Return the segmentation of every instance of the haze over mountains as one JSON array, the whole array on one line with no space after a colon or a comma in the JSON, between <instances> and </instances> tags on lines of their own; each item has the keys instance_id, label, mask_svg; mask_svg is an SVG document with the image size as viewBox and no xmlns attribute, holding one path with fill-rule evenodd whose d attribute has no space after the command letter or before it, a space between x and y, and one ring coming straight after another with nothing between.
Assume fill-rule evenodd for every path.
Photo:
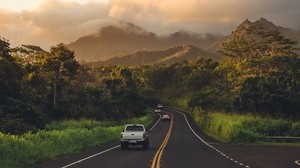
<instances>
[{"instance_id":1,"label":"haze over mountains","mask_svg":"<svg viewBox=\"0 0 300 168\"><path fill-rule=\"evenodd\" d=\"M249 27L255 25L267 30L277 30L286 37L294 41L298 41L298 47L300 40L300 33L291 29L275 25L266 19L262 18L254 22L252 22L247 19L237 27L237 29L228 36L221 36L208 34L194 33L187 32L182 30L168 35L168 36L161 37L142 28L131 23L120 21L119 26L108 26L104 27L96 34L83 37L68 45L69 48L75 51L77 59L89 62L98 62L93 65L121 64L126 65L143 64L166 63L170 63L186 59L191 59L199 56L219 59L218 55L218 51L222 49L222 44L230 39L235 34L243 35L248 33Z\"/></svg>"},{"instance_id":2,"label":"haze over mountains","mask_svg":"<svg viewBox=\"0 0 300 168\"><path fill-rule=\"evenodd\" d=\"M181 30L164 37L160 37L155 34L144 29L131 23L123 22L121 21L119 26L107 26L102 28L99 33L79 38L78 40L68 45L69 48L75 51L78 60L93 61L105 60L111 57L125 55L134 53L138 51L145 50L149 51L162 50L176 46L185 45L193 45L202 48L207 48L222 37L209 34L193 33L188 32Z\"/></svg>"}]
</instances>

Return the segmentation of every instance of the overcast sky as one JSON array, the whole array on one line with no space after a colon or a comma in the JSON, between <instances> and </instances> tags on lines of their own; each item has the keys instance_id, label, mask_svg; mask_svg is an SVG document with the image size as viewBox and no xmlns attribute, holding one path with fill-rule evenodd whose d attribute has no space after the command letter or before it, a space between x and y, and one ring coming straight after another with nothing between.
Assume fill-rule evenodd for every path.
<instances>
[{"instance_id":1,"label":"overcast sky","mask_svg":"<svg viewBox=\"0 0 300 168\"><path fill-rule=\"evenodd\" d=\"M74 41L82 36L97 32L103 26L111 24L115 24L116 20L122 20L131 22L147 30L155 33L159 35L165 35L182 29L183 30L201 33L209 33L227 35L231 33L237 26L247 18L251 21L257 20L262 16L277 25L291 28L296 30L300 30L300 0L0 0L0 36L8 39L12 46L23 44L31 44L40 46L47 50L51 46L62 42L67 44Z\"/></svg>"}]
</instances>

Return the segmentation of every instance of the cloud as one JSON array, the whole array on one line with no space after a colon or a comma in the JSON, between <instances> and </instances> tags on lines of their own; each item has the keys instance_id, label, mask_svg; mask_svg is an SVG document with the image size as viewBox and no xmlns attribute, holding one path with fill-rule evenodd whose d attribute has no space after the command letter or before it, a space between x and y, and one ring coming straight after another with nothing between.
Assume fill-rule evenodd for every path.
<instances>
[{"instance_id":1,"label":"cloud","mask_svg":"<svg viewBox=\"0 0 300 168\"><path fill-rule=\"evenodd\" d=\"M300 22L298 18L300 17L300 12L298 8L300 5L300 0L263 0L265 1L257 0L189 0L146 0L142 1L138 0L110 0L109 3L110 7L109 16L126 20L140 25L156 33L166 33L171 31L175 31L179 29L186 29L191 31L228 34L242 22L246 19L249 19L253 21L263 17L268 19L278 25L295 29L299 29Z\"/></svg>"},{"instance_id":2,"label":"cloud","mask_svg":"<svg viewBox=\"0 0 300 168\"><path fill-rule=\"evenodd\" d=\"M38 9L31 11L23 11L22 14L25 20L31 20L37 26L41 28L55 30L59 29L62 27L66 26L83 24L87 22L103 18L106 18L107 8L104 4L96 4L92 3L84 5L78 3L74 3L70 2L64 3L57 1L49 0L42 4Z\"/></svg>"},{"instance_id":3,"label":"cloud","mask_svg":"<svg viewBox=\"0 0 300 168\"><path fill-rule=\"evenodd\" d=\"M0 10L0 23L1 36L7 38L13 45L28 44L32 44L41 46L46 49L60 42L67 43L74 41L82 36L97 32L101 27L109 24L116 23L116 19L124 20L138 25L148 30L158 34L168 34L181 29L202 33L218 33L226 35L232 31L243 21L247 18L253 21L263 17L281 26L300 30L300 12L298 8L300 5L300 0L250 0L183 0L109 0L105 3L101 0L89 0L88 2L79 0L45 0L36 8L18 12L16 11Z\"/></svg>"},{"instance_id":4,"label":"cloud","mask_svg":"<svg viewBox=\"0 0 300 168\"><path fill-rule=\"evenodd\" d=\"M46 49L47 49L51 46L61 42L68 43L77 39L82 36L97 32L102 27L105 25L109 25L112 21L107 18L109 8L103 3L99 3L93 2L82 4L75 2L64 2L56 0L47 0L34 10L23 10L19 12L7 11L4 10L0 12L0 20L2 24L0 26L2 36L10 41L12 45L17 45L31 43L29 44L39 45Z\"/></svg>"},{"instance_id":5,"label":"cloud","mask_svg":"<svg viewBox=\"0 0 300 168\"><path fill-rule=\"evenodd\" d=\"M40 34L42 38L44 34L50 40L55 40L55 42L68 42L71 40L75 40L79 37L85 35L95 32L104 24L108 24L107 21L107 14L108 10L106 5L102 3L95 3L81 4L73 2L64 2L49 0L40 5L38 9L30 11L22 11L21 14L24 20L27 20L31 22L33 27L37 27L40 31L36 36Z\"/></svg>"}]
</instances>

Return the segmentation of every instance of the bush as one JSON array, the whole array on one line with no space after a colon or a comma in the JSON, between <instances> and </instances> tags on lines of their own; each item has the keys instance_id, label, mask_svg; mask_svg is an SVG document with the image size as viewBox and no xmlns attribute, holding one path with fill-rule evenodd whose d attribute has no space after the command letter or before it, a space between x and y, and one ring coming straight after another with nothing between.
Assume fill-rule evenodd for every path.
<instances>
[{"instance_id":1,"label":"bush","mask_svg":"<svg viewBox=\"0 0 300 168\"><path fill-rule=\"evenodd\" d=\"M236 127L232 130L231 137L231 142L237 143L244 142L242 143L247 142L256 142L260 136L256 133L252 131L239 128L240 127Z\"/></svg>"},{"instance_id":2,"label":"bush","mask_svg":"<svg viewBox=\"0 0 300 168\"><path fill-rule=\"evenodd\" d=\"M293 136L300 137L300 122L296 122L298 123L293 123L292 128L290 131L290 135Z\"/></svg>"},{"instance_id":3,"label":"bush","mask_svg":"<svg viewBox=\"0 0 300 168\"><path fill-rule=\"evenodd\" d=\"M259 133L259 135L264 136L285 136L289 134L289 129L290 131L292 127L292 123L288 121L277 120L273 119L268 120L266 119L248 119L250 120L243 121L242 124L243 128L251 131Z\"/></svg>"},{"instance_id":4,"label":"bush","mask_svg":"<svg viewBox=\"0 0 300 168\"><path fill-rule=\"evenodd\" d=\"M11 134L21 134L32 131L32 132L37 130L35 129L42 129L44 126L45 122L42 116L34 110L32 106L29 104L17 99L10 98L1 103L0 106L0 131L4 133Z\"/></svg>"}]
</instances>

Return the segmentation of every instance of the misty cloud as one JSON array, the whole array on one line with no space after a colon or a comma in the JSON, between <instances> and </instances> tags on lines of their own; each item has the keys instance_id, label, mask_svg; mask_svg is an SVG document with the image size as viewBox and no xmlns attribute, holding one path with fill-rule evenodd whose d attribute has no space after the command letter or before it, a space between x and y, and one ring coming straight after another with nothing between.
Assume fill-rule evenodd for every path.
<instances>
[{"instance_id":1,"label":"misty cloud","mask_svg":"<svg viewBox=\"0 0 300 168\"><path fill-rule=\"evenodd\" d=\"M79 37L98 32L101 27L111 24L116 24L117 20L124 20L133 23L157 34L162 35L172 33L181 29L194 32L203 33L210 33L227 35L232 31L243 21L247 18L253 21L263 17L278 25L295 29L300 31L300 13L299 8L300 4L300 0L254 0L250 1L246 0L168 0L109 0L105 3L94 0L87 3L79 3L79 1L65 0L46 0L33 10L24 10L19 12L4 10L0 9L0 36L9 39L12 45L29 44L39 45L46 49L60 42L69 43L79 38Z\"/></svg>"}]
</instances>

